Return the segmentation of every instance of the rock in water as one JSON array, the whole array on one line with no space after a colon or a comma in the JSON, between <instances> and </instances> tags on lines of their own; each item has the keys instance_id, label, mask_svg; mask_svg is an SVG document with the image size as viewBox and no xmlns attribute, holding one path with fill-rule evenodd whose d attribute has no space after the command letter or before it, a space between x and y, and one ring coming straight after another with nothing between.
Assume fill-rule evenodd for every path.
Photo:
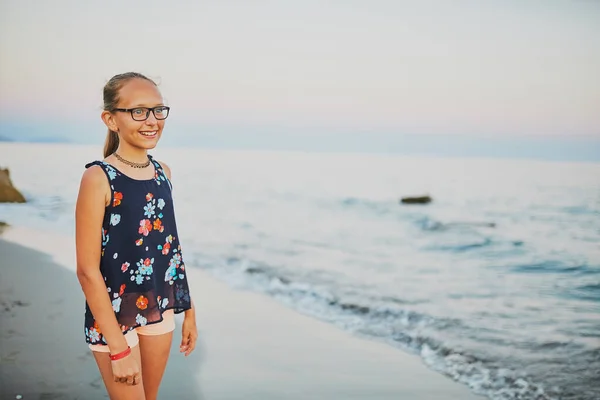
<instances>
[{"instance_id":1,"label":"rock in water","mask_svg":"<svg viewBox=\"0 0 600 400\"><path fill-rule=\"evenodd\" d=\"M402 197L400 201L401 203L406 204L425 204L429 203L433 200L430 196L426 195L424 196L406 197Z\"/></svg>"},{"instance_id":2,"label":"rock in water","mask_svg":"<svg viewBox=\"0 0 600 400\"><path fill-rule=\"evenodd\" d=\"M9 169L0 169L0 202L13 202L22 203L26 202L24 197L13 185L10 179Z\"/></svg>"}]
</instances>

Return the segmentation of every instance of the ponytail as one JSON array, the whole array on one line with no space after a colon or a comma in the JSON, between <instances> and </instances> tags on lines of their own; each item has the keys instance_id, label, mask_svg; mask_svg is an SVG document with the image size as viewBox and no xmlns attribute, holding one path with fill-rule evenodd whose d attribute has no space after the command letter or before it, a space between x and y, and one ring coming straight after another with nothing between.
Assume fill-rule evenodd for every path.
<instances>
[{"instance_id":1,"label":"ponytail","mask_svg":"<svg viewBox=\"0 0 600 400\"><path fill-rule=\"evenodd\" d=\"M105 141L104 150L104 156L105 158L109 156L114 153L117 149L119 144L119 138L117 132L110 130L109 130Z\"/></svg>"}]
</instances>

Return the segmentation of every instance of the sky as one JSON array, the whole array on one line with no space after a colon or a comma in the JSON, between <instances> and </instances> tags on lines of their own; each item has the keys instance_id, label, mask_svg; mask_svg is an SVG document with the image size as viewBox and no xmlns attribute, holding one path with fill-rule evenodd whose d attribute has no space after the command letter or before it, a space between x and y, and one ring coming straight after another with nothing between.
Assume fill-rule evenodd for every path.
<instances>
[{"instance_id":1,"label":"sky","mask_svg":"<svg viewBox=\"0 0 600 400\"><path fill-rule=\"evenodd\" d=\"M478 139L533 136L542 138L575 137L600 138L600 2L592 0L497 1L441 0L404 1L400 0L204 1L40 1L0 0L0 136L66 137L77 142L102 143L105 129L99 118L103 86L112 75L127 71L139 71L156 80L172 111L168 126L173 141L233 145L242 142L258 147L270 146L274 141L288 147L353 142L357 146L388 147L403 135L464 135Z\"/></svg>"}]
</instances>

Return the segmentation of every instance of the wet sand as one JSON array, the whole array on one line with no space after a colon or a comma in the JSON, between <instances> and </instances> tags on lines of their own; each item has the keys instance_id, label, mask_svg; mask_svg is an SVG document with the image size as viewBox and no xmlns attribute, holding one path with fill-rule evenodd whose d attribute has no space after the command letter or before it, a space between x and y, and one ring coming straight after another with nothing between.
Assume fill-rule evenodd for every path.
<instances>
[{"instance_id":1,"label":"wet sand","mask_svg":"<svg viewBox=\"0 0 600 400\"><path fill-rule=\"evenodd\" d=\"M260 294L232 289L199 270L189 268L190 285L196 306L200 337L196 351L187 359L178 353L181 316L175 317L178 323L170 360L159 395L159 399L395 399L460 400L483 399L469 392L468 388L428 369L418 357L381 343L355 337L332 326L295 312ZM38 232L9 228L0 240L0 389L3 399L15 399L18 394L24 399L108 399L92 355L84 342L83 331L84 298L75 274L73 240L68 237L49 236ZM21 245L33 243L46 254Z\"/></svg>"},{"instance_id":2,"label":"wet sand","mask_svg":"<svg viewBox=\"0 0 600 400\"><path fill-rule=\"evenodd\" d=\"M67 269L55 263L49 255L0 239L0 387L1 399L16 399L20 394L23 400L34 399L108 399L107 394L92 355L84 341L83 328L84 298L75 274ZM172 350L173 362L169 364L162 390L172 394L161 398L173 398L190 399L201 398L197 384L193 379L177 379L182 375L189 375L189 369L198 368L198 358L182 360L177 348L178 342L174 341Z\"/></svg>"}]
</instances>

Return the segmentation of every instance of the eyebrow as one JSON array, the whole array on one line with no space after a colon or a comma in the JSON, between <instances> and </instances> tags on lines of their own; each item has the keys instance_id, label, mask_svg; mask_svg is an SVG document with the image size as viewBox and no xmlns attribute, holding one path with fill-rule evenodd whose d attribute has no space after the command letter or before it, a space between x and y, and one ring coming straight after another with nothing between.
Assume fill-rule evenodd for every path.
<instances>
[{"instance_id":1,"label":"eyebrow","mask_svg":"<svg viewBox=\"0 0 600 400\"><path fill-rule=\"evenodd\" d=\"M145 104L140 104L134 105L128 108L136 108L141 107L150 108L160 106L164 106L164 103L159 103L153 106L149 106Z\"/></svg>"}]
</instances>

